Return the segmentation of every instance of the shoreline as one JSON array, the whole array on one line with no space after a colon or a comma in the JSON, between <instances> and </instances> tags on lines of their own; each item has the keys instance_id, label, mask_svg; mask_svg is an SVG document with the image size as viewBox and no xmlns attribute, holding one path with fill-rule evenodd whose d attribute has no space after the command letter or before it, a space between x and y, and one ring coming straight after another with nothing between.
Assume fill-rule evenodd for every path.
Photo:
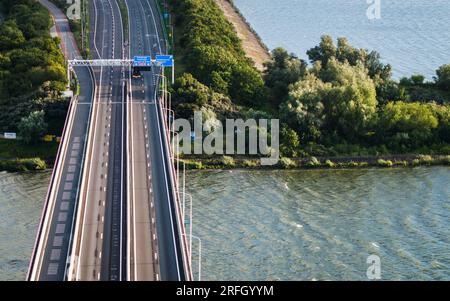
<instances>
[{"instance_id":1,"label":"shoreline","mask_svg":"<svg viewBox=\"0 0 450 301\"><path fill-rule=\"evenodd\" d=\"M226 18L233 26L238 36L242 43L242 45L247 57L251 59L255 63L255 67L260 71L265 71L264 63L271 60L270 50L258 34L253 28L233 2L232 0L214 0L217 5L222 11Z\"/></svg>"},{"instance_id":2,"label":"shoreline","mask_svg":"<svg viewBox=\"0 0 450 301\"><path fill-rule=\"evenodd\" d=\"M406 168L422 166L450 166L450 155L387 155L385 156L338 157L320 157L298 158L290 158L282 157L277 164L269 166L262 166L260 163L260 158L250 157L241 157L237 158L226 156L219 156L204 158L180 158L180 163L185 165L188 170L246 169L253 170L280 170L291 169L295 170L316 169L350 169L373 168L390 168L399 167Z\"/></svg>"}]
</instances>

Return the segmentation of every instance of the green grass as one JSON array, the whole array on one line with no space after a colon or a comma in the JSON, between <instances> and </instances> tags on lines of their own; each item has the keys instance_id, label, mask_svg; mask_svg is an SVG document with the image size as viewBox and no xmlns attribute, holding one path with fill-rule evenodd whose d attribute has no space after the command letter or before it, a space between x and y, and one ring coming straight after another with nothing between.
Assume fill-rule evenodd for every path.
<instances>
[{"instance_id":1,"label":"green grass","mask_svg":"<svg viewBox=\"0 0 450 301\"><path fill-rule=\"evenodd\" d=\"M120 11L122 17L123 29L124 40L128 41L129 35L129 30L128 25L129 27L128 14L128 10L126 4L124 0L119 0L117 1Z\"/></svg>"}]
</instances>

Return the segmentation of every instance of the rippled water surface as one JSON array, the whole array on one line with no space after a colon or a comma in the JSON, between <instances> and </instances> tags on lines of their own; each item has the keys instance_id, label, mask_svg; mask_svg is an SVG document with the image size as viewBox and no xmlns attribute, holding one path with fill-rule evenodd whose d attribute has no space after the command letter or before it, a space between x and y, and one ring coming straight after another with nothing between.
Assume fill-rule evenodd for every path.
<instances>
[{"instance_id":1,"label":"rippled water surface","mask_svg":"<svg viewBox=\"0 0 450 301\"><path fill-rule=\"evenodd\" d=\"M188 185L195 200L194 233L203 240L203 280L335 280L339 279L365 280L368 266L365 259L372 253L381 257L382 279L450 279L450 168L446 167L434 168L346 170L274 171L193 172L189 174Z\"/></svg>"},{"instance_id":2,"label":"rippled water surface","mask_svg":"<svg viewBox=\"0 0 450 301\"><path fill-rule=\"evenodd\" d=\"M365 14L369 6L365 0L234 0L234 2L266 43L271 49L280 46L298 54L301 58L306 58L306 50L318 44L321 34L329 34L336 38L341 36L348 37L350 42L356 46L380 51L385 61L394 65L394 77L408 76L414 73L420 73L425 75L430 79L435 74L435 70L441 65L450 63L450 0L434 0L430 1L416 0L381 0L381 19L375 20L369 20Z\"/></svg>"},{"instance_id":3,"label":"rippled water surface","mask_svg":"<svg viewBox=\"0 0 450 301\"><path fill-rule=\"evenodd\" d=\"M34 241L44 199L47 189L50 172L34 173L24 173L20 174L0 172L0 280L24 280Z\"/></svg>"},{"instance_id":4,"label":"rippled water surface","mask_svg":"<svg viewBox=\"0 0 450 301\"><path fill-rule=\"evenodd\" d=\"M187 184L195 199L193 233L203 240L202 278L209 280L301 280L366 279L367 257L373 253L381 257L382 279L450 279L450 167L434 167L432 168L396 169L271 171L201 171L188 173ZM12 174L0 173L0 280L19 280L24 279L50 175L46 173Z\"/></svg>"}]
</instances>

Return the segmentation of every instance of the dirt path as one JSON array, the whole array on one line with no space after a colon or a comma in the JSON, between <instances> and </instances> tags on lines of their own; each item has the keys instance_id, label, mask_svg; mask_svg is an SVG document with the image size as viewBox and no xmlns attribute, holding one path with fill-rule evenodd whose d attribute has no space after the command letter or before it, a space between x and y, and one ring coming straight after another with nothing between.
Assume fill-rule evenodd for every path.
<instances>
[{"instance_id":1,"label":"dirt path","mask_svg":"<svg viewBox=\"0 0 450 301\"><path fill-rule=\"evenodd\" d=\"M255 63L256 69L263 71L264 69L263 63L270 60L270 56L269 52L264 44L260 40L254 32L250 26L236 10L234 6L227 0L215 0L218 5L222 10L227 18L234 26L237 32L239 38L242 40L243 48L248 57L252 59Z\"/></svg>"}]
</instances>

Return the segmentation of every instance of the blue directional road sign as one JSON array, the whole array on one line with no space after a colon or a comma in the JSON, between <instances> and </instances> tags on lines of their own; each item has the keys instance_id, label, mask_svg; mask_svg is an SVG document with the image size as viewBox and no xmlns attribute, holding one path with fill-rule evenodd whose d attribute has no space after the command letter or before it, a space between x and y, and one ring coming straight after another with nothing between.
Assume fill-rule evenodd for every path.
<instances>
[{"instance_id":1,"label":"blue directional road sign","mask_svg":"<svg viewBox=\"0 0 450 301\"><path fill-rule=\"evenodd\" d=\"M173 65L173 55L156 55L156 63L161 66L164 67L172 67Z\"/></svg>"},{"instance_id":2,"label":"blue directional road sign","mask_svg":"<svg viewBox=\"0 0 450 301\"><path fill-rule=\"evenodd\" d=\"M152 63L151 61L151 57L149 56L135 56L133 62L133 66L136 67L151 67Z\"/></svg>"}]
</instances>

